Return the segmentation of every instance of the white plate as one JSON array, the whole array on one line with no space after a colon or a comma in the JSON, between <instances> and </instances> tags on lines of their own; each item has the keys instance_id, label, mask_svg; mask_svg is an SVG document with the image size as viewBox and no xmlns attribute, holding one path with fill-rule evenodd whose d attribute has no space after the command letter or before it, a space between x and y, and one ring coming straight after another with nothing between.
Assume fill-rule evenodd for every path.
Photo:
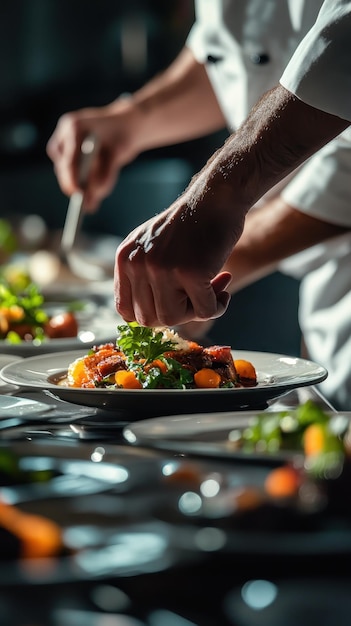
<instances>
[{"instance_id":1,"label":"white plate","mask_svg":"<svg viewBox=\"0 0 351 626\"><path fill-rule=\"evenodd\" d=\"M5 366L0 373L1 377L5 382L32 389L41 389L60 399L77 404L105 409L122 410L132 412L128 419L135 420L158 415L238 410L245 408L265 407L267 400L282 395L292 389L318 383L327 377L326 369L311 361L277 354L242 351L232 352L236 359L243 359L252 362L256 369L258 377L258 386L250 388L170 390L156 389L134 390L80 389L61 386L55 383L67 370L69 363L87 353L80 350L32 357Z\"/></svg>"},{"instance_id":2,"label":"white plate","mask_svg":"<svg viewBox=\"0 0 351 626\"><path fill-rule=\"evenodd\" d=\"M21 357L16 355L12 355L0 353L0 370L7 365L16 361L17 361L21 360ZM0 381L0 386L2 382L3 381Z\"/></svg>"},{"instance_id":3,"label":"white plate","mask_svg":"<svg viewBox=\"0 0 351 626\"><path fill-rule=\"evenodd\" d=\"M242 430L247 427L253 418L258 415L259 411L241 411L239 412L232 412L174 415L162 416L135 422L123 428L123 434L128 443L139 446L145 446L170 451L175 451L181 454L196 454L207 456L229 457L233 460L238 457L248 456L231 444L230 433L234 430ZM259 456L255 452L253 460L257 461ZM279 459L287 454L279 454ZM267 459L267 454L261 456Z\"/></svg>"},{"instance_id":4,"label":"white plate","mask_svg":"<svg viewBox=\"0 0 351 626\"><path fill-rule=\"evenodd\" d=\"M0 353L25 357L57 352L63 352L80 348L87 349L95 344L100 344L115 340L117 333L117 325L123 323L122 319L115 311L112 303L108 303L104 297L97 295L82 296L79 291L75 294L68 289L66 294L54 292L46 300L44 307L51 315L66 311L72 301L82 302L84 309L76 313L79 331L77 337L57 339L46 339L43 343L36 345L31 342L23 342L19 344L10 344L0 339Z\"/></svg>"},{"instance_id":5,"label":"white plate","mask_svg":"<svg viewBox=\"0 0 351 626\"><path fill-rule=\"evenodd\" d=\"M7 365L16 361L22 360L20 359L23 358L17 355L4 354L0 354L0 370ZM0 380L0 394L2 394L6 393L12 389L13 389L13 386L6 383L1 379Z\"/></svg>"},{"instance_id":6,"label":"white plate","mask_svg":"<svg viewBox=\"0 0 351 626\"><path fill-rule=\"evenodd\" d=\"M164 417L158 417L128 424L123 430L123 434L126 440L133 445L146 446L179 453L213 457L227 457L233 460L237 458L246 459L256 462L292 458L300 453L295 450L279 450L275 452L246 452L237 447L233 438L235 431L241 431L250 425L255 417L259 416L261 411L242 411L240 412L229 412L198 414L169 415ZM339 419L341 414L333 411L326 411L331 418ZM282 412L269 409L264 412L266 416ZM343 412L342 416L351 422L351 412Z\"/></svg>"}]
</instances>

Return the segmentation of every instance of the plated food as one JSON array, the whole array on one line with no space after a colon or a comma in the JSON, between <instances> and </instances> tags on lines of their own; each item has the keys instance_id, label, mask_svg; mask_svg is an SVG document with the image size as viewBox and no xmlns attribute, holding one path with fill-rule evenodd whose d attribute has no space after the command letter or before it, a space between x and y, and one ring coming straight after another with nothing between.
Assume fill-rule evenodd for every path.
<instances>
[{"instance_id":1,"label":"plated food","mask_svg":"<svg viewBox=\"0 0 351 626\"><path fill-rule=\"evenodd\" d=\"M174 331L166 327L158 328L143 327L134 322L117 326L117 342L94 346L88 353L69 364L67 375L63 382L70 387L120 389L203 389L253 387L257 385L257 375L254 365L250 362L242 359L234 360L230 346L213 346L205 348L197 343L183 339Z\"/></svg>"},{"instance_id":2,"label":"plated food","mask_svg":"<svg viewBox=\"0 0 351 626\"><path fill-rule=\"evenodd\" d=\"M80 346L79 350L58 350L17 360L4 366L0 372L1 379L6 383L35 390L41 390L61 400L83 406L114 411L117 424L120 418L129 422L144 419L158 415L192 414L245 410L267 407L267 401L278 397L295 388L318 384L327 377L327 371L320 365L308 360L281 354L236 350L232 358L254 364L257 375L257 385L248 387L200 388L182 389L176 388L130 389L111 387L96 387L92 388L72 387L67 385L67 375L70 364L87 355L87 348Z\"/></svg>"},{"instance_id":3,"label":"plated food","mask_svg":"<svg viewBox=\"0 0 351 626\"><path fill-rule=\"evenodd\" d=\"M9 345L16 345L24 343L39 345L49 339L78 337L78 321L76 312L83 307L78 301L67 304L66 309L54 312L47 307L44 296L40 289L25 272L13 266L7 266L1 271L0 294L0 340Z\"/></svg>"},{"instance_id":4,"label":"plated food","mask_svg":"<svg viewBox=\"0 0 351 626\"><path fill-rule=\"evenodd\" d=\"M6 266L0 269L0 354L25 357L70 350L81 347L87 349L95 344L110 341L115 337L117 324L122 321L109 299L109 295L89 287L79 287L79 294L76 287L60 284L51 285L50 288L40 288L18 267Z\"/></svg>"},{"instance_id":5,"label":"plated food","mask_svg":"<svg viewBox=\"0 0 351 626\"><path fill-rule=\"evenodd\" d=\"M326 468L343 463L344 457L351 457L351 413L342 414L325 411L315 401L309 400L295 408L280 410L231 412L170 415L136 422L125 427L124 434L127 441L134 444L171 450L177 449L202 456L212 456L230 458L247 458L251 456L257 460L290 461L297 456L306 458L305 468L327 474Z\"/></svg>"}]
</instances>

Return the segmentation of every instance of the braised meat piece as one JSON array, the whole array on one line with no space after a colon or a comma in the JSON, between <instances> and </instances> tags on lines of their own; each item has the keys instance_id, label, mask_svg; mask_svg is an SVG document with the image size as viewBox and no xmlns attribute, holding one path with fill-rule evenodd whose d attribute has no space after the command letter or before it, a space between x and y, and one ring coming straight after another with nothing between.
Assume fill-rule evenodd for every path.
<instances>
[{"instance_id":1,"label":"braised meat piece","mask_svg":"<svg viewBox=\"0 0 351 626\"><path fill-rule=\"evenodd\" d=\"M204 355L204 351L203 347L195 343L194 342L189 350L177 350L166 352L165 355L166 358L171 358L179 362L183 367L188 369L193 372L197 371L204 367L210 367L211 363L210 358L206 360L207 365L204 365L205 360Z\"/></svg>"},{"instance_id":2,"label":"braised meat piece","mask_svg":"<svg viewBox=\"0 0 351 626\"><path fill-rule=\"evenodd\" d=\"M235 383L238 382L238 375L235 367L231 350L230 346L212 346L204 349L204 353L209 356L212 362L212 366L221 376L223 382L231 382Z\"/></svg>"},{"instance_id":3,"label":"braised meat piece","mask_svg":"<svg viewBox=\"0 0 351 626\"><path fill-rule=\"evenodd\" d=\"M116 349L115 344L110 343L97 346L93 348L91 353L71 364L68 370L68 377L70 386L79 386L85 388L93 388L103 380L117 371L121 369L126 369L125 357L121 351Z\"/></svg>"},{"instance_id":4,"label":"braised meat piece","mask_svg":"<svg viewBox=\"0 0 351 626\"><path fill-rule=\"evenodd\" d=\"M165 356L172 358L179 362L182 366L188 369L194 373L204 368L208 368L216 370L220 375L223 382L231 382L236 383L238 379L234 364L230 346L212 346L209 348L204 348L197 344L191 343L191 350L178 350L166 353Z\"/></svg>"},{"instance_id":5,"label":"braised meat piece","mask_svg":"<svg viewBox=\"0 0 351 626\"><path fill-rule=\"evenodd\" d=\"M90 355L84 358L85 369L88 374L90 379L96 383L98 383L110 375L121 369L126 369L125 359L120 350L117 350L115 345L113 343L109 344L105 344L98 347L97 351Z\"/></svg>"}]
</instances>

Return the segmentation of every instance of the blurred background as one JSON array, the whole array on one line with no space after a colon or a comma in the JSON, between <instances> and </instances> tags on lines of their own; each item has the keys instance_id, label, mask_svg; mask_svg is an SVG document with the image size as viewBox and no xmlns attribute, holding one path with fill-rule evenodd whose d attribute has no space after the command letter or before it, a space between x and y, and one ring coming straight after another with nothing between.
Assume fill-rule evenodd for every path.
<instances>
[{"instance_id":1,"label":"blurred background","mask_svg":"<svg viewBox=\"0 0 351 626\"><path fill-rule=\"evenodd\" d=\"M0 216L19 223L26 216L38 215L45 220L48 230L61 231L64 222L68 201L59 188L45 148L59 116L72 109L107 104L122 93L134 91L171 62L183 45L193 20L193 0L130 0L123 2L114 0L0 0ZM105 201L97 214L83 220L86 233L112 234L123 237L140 222L166 207L180 194L192 176L224 140L227 133L217 133L203 139L145 153L123 171L114 192ZM235 295L226 314L216 322L210 334L213 343L226 343L237 349L265 351L300 355L300 334L297 321L298 281L276 273Z\"/></svg>"}]
</instances>

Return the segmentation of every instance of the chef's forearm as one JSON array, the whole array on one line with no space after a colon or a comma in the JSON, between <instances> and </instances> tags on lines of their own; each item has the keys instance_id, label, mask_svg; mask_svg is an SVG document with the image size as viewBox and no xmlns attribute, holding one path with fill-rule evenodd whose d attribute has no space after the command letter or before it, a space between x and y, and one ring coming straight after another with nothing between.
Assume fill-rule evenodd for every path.
<instances>
[{"instance_id":1,"label":"chef's forearm","mask_svg":"<svg viewBox=\"0 0 351 626\"><path fill-rule=\"evenodd\" d=\"M201 184L204 191L213 194L218 194L219 200L223 193L227 198L231 196L232 208L245 212L252 206L270 189L325 144L345 129L349 122L314 108L302 102L279 84L262 98L239 129L228 138L223 147L216 152L199 175L197 184ZM230 191L224 187L230 187Z\"/></svg>"},{"instance_id":2,"label":"chef's forearm","mask_svg":"<svg viewBox=\"0 0 351 626\"><path fill-rule=\"evenodd\" d=\"M162 73L156 76L140 89L132 95L131 103L136 107L141 123L139 124L141 148L146 149L193 139L213 132L225 127L225 120L208 78L205 66L197 62L189 49L184 48L175 61Z\"/></svg>"}]
</instances>

